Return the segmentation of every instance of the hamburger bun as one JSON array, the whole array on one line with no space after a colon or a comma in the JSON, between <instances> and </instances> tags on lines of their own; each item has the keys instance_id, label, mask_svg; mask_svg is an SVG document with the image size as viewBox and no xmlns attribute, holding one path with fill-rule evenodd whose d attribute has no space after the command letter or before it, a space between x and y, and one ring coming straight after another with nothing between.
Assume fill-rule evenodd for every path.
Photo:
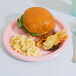
<instances>
[{"instance_id":1,"label":"hamburger bun","mask_svg":"<svg viewBox=\"0 0 76 76\"><path fill-rule=\"evenodd\" d=\"M24 12L23 19L23 25L29 32L36 33L42 33L50 31L55 27L55 21L52 14L47 10L45 8L39 7L33 7L28 9Z\"/></svg>"}]
</instances>

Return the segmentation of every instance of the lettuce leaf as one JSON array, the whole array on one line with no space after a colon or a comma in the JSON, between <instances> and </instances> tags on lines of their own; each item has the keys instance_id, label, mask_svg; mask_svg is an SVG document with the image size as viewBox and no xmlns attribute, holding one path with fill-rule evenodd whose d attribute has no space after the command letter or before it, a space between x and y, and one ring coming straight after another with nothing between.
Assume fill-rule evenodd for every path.
<instances>
[{"instance_id":1,"label":"lettuce leaf","mask_svg":"<svg viewBox=\"0 0 76 76\"><path fill-rule=\"evenodd\" d=\"M28 31L23 25L23 15L17 20L18 22L18 24L17 25L19 29L21 28L25 31L31 35L35 36L39 35L37 33L33 33Z\"/></svg>"}]
</instances>

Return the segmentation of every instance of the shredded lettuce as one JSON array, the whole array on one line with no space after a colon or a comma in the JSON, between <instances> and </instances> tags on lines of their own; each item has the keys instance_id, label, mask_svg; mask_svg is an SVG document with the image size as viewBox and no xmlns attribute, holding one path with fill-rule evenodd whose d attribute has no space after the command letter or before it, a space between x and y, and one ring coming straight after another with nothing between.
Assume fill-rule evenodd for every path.
<instances>
[{"instance_id":1,"label":"shredded lettuce","mask_svg":"<svg viewBox=\"0 0 76 76\"><path fill-rule=\"evenodd\" d=\"M23 25L23 15L17 20L18 22L18 24L17 25L19 29L21 28L31 35L35 36L39 34L35 33L33 33L28 31Z\"/></svg>"}]
</instances>

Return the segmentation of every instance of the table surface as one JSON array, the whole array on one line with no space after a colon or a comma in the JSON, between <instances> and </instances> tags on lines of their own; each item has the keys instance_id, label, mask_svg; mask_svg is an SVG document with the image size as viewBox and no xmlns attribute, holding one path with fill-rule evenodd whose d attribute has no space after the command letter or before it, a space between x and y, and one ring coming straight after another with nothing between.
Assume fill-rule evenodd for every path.
<instances>
[{"instance_id":1,"label":"table surface","mask_svg":"<svg viewBox=\"0 0 76 76\"><path fill-rule=\"evenodd\" d=\"M68 46L61 54L56 57L45 61L37 62L31 62L21 61L14 58L10 55L9 55L4 47L3 48L2 41L2 37L4 29L10 22L11 21L18 17L23 13L26 8L30 7L35 5L32 0L28 0L24 1L24 0L22 1L18 0L14 1L16 0L12 0L12 3L11 0L9 0L9 4L7 0L5 1L6 0L2 0L0 3L0 12L1 10L0 15L0 76L67 76L65 75L70 76L76 76L76 63L74 63L72 62L73 52L73 48L72 37L71 40ZM65 22L70 26L75 20L76 22L76 18L69 15L67 15L63 13L58 12L53 10L51 10L51 11L53 15L58 17ZM18 1L18 5L17 3Z\"/></svg>"}]
</instances>

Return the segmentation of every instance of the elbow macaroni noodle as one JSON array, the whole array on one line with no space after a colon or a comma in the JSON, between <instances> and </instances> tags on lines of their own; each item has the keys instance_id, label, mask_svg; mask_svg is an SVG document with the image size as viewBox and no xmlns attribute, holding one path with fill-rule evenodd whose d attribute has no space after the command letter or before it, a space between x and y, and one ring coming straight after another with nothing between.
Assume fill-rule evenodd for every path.
<instances>
[{"instance_id":1,"label":"elbow macaroni noodle","mask_svg":"<svg viewBox=\"0 0 76 76\"><path fill-rule=\"evenodd\" d=\"M28 38L24 35L18 35L14 36L12 39L11 37L10 43L13 49L17 52L18 52L23 55L30 56L36 56L41 54L41 53L38 47L35 46L35 42L33 40L31 36Z\"/></svg>"}]
</instances>

